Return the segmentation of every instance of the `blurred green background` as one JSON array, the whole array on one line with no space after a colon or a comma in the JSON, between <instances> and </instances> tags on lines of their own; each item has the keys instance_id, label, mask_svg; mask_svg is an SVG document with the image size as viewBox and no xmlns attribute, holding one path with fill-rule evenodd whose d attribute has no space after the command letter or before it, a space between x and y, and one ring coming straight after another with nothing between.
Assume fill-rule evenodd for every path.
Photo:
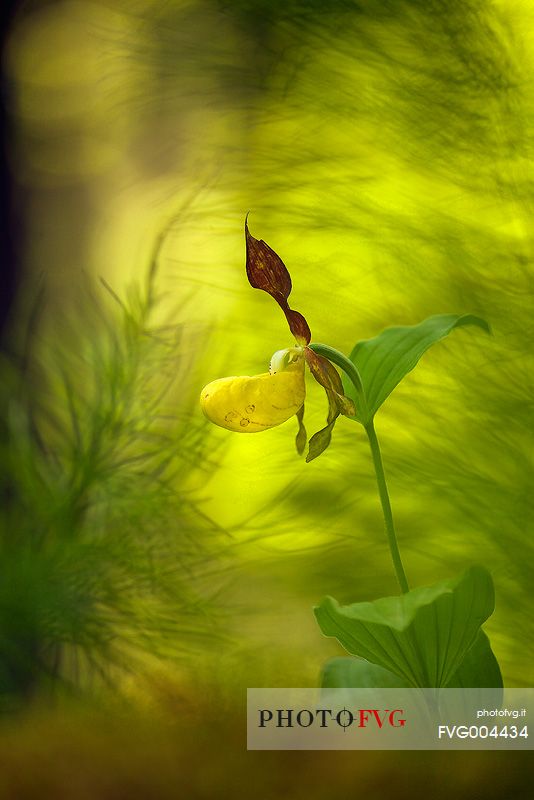
<instances>
[{"instance_id":1,"label":"blurred green background","mask_svg":"<svg viewBox=\"0 0 534 800\"><path fill-rule=\"evenodd\" d=\"M381 797L398 776L401 798L416 771L442 793L503 792L505 756L424 754L246 754L243 711L246 686L317 686L322 663L342 649L320 635L310 608L326 593L348 603L396 593L367 444L359 426L341 418L328 451L308 466L295 452L293 422L258 436L237 436L205 423L196 402L201 386L220 376L264 372L274 351L293 344L284 317L271 298L248 287L244 267L243 220L282 257L293 277L292 306L306 315L314 338L349 353L356 341L394 324L413 324L434 313L476 313L491 322L493 337L465 328L430 350L376 417L401 550L412 587L451 577L477 561L491 570L496 586L496 612L486 625L507 686L533 686L532 557L533 354L532 273L534 8L525 0L322 0L238 0L101 2L22 3L5 51L4 68L15 135L10 155L27 236L22 243L25 267L2 368L2 574L0 593L3 789L8 797L82 797L153 797L170 797L178 786L194 797L231 797L255 775L258 796L275 796L286 784L294 797L320 797L327 779L331 798L345 797L359 775L369 797ZM305 419L310 433L323 426L326 412L323 392L310 381ZM31 757L44 784L32 784L21 765ZM516 769L506 783L521 797L524 770ZM79 753L78 771L65 769L67 754Z\"/></svg>"}]
</instances>

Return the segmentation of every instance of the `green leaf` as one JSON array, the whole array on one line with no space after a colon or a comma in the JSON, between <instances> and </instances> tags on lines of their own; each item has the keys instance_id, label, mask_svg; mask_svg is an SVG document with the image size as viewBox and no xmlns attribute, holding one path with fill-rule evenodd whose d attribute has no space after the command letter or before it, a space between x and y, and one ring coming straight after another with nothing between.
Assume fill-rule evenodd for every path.
<instances>
[{"instance_id":1,"label":"green leaf","mask_svg":"<svg viewBox=\"0 0 534 800\"><path fill-rule=\"evenodd\" d=\"M326 689L349 688L408 688L410 684L392 672L364 659L349 657L340 657L329 660L323 667L321 682L321 687Z\"/></svg>"},{"instance_id":2,"label":"green leaf","mask_svg":"<svg viewBox=\"0 0 534 800\"><path fill-rule=\"evenodd\" d=\"M354 657L339 657L328 660L323 668L321 678L321 689L359 688L407 688L411 685L396 673L363 659ZM499 705L502 699L502 677L498 663L491 649L489 638L480 629L472 646L468 649L462 662L447 684L446 688L495 688L497 692L494 698L495 706ZM475 705L480 704L475 694L473 701ZM480 699L487 698L487 694Z\"/></svg>"},{"instance_id":3,"label":"green leaf","mask_svg":"<svg viewBox=\"0 0 534 800\"><path fill-rule=\"evenodd\" d=\"M487 636L481 629L473 644L467 652L461 664L452 676L447 685L448 688L503 688L503 682L501 672Z\"/></svg>"},{"instance_id":4,"label":"green leaf","mask_svg":"<svg viewBox=\"0 0 534 800\"><path fill-rule=\"evenodd\" d=\"M491 649L489 640L484 632L480 630L473 644L469 649L459 668L451 678L446 688L470 689L468 693L463 692L459 695L446 693L439 696L439 706L442 714L456 720L471 720L475 717L477 709L489 706L500 708L503 698L503 684L502 677L498 663Z\"/></svg>"},{"instance_id":5,"label":"green leaf","mask_svg":"<svg viewBox=\"0 0 534 800\"><path fill-rule=\"evenodd\" d=\"M471 315L442 314L430 317L417 325L388 328L375 337L358 343L350 355L350 359L359 371L365 395L366 406L353 418L365 424L369 422L389 395L397 385L417 364L422 355L434 344L448 335L453 329L474 324L490 334L490 328L487 322L481 318ZM345 394L355 401L358 409L356 390L345 374L343 380Z\"/></svg>"},{"instance_id":6,"label":"green leaf","mask_svg":"<svg viewBox=\"0 0 534 800\"><path fill-rule=\"evenodd\" d=\"M469 649L474 643L481 626L494 610L494 591L491 577L485 568L474 566L458 578L443 581L433 586L417 588L403 595L342 607L332 597L326 597L315 610L318 623L324 635L335 637L352 654L363 658L396 674L413 687L437 687L446 686L464 659Z\"/></svg>"}]
</instances>

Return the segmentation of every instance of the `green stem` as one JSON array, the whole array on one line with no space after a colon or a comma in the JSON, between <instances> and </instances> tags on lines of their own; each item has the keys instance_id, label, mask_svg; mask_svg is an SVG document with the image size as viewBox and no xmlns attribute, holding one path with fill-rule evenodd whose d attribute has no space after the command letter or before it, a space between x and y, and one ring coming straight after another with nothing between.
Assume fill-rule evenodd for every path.
<instances>
[{"instance_id":1,"label":"green stem","mask_svg":"<svg viewBox=\"0 0 534 800\"><path fill-rule=\"evenodd\" d=\"M357 410L359 419L365 428L370 444L376 476L378 489L383 512L387 537L391 555L399 584L403 593L409 592L409 588L398 547L390 501L383 466L380 449L372 418L366 423L362 422L368 415L366 400L362 380L357 366L341 352L327 345L320 343L313 343L308 346L316 353L325 357L342 369L347 375L354 386L358 400Z\"/></svg>"},{"instance_id":2,"label":"green stem","mask_svg":"<svg viewBox=\"0 0 534 800\"><path fill-rule=\"evenodd\" d=\"M397 578L402 592L405 593L409 592L409 588L398 547L390 501L385 477L380 449L372 418L368 423L364 426L369 440L376 476L379 494L382 507L389 547Z\"/></svg>"}]
</instances>

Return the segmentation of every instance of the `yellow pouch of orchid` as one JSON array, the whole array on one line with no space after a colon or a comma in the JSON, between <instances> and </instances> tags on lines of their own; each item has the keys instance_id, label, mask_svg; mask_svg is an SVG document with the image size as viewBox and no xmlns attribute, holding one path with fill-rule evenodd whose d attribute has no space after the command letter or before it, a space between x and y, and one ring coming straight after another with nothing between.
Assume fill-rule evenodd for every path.
<instances>
[{"instance_id":1,"label":"yellow pouch of orchid","mask_svg":"<svg viewBox=\"0 0 534 800\"><path fill-rule=\"evenodd\" d=\"M202 390L200 399L201 407L206 417L212 422L228 430L247 433L258 432L280 425L296 414L304 403L305 394L304 370L302 361L279 372L262 374L255 376L236 376L223 378L213 381Z\"/></svg>"}]
</instances>

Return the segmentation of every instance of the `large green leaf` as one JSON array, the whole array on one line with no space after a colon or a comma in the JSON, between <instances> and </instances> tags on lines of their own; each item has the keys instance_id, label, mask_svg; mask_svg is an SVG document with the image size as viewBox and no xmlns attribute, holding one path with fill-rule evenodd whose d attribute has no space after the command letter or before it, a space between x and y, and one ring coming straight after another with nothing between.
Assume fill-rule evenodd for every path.
<instances>
[{"instance_id":1,"label":"large green leaf","mask_svg":"<svg viewBox=\"0 0 534 800\"><path fill-rule=\"evenodd\" d=\"M395 387L417 364L419 360L429 347L445 337L455 328L470 325L478 326L489 333L490 328L487 322L481 318L471 315L442 314L430 317L419 324L412 326L403 326L388 328L375 337L358 343L350 355L350 359L359 370L365 396L365 408L359 400L354 387L345 374L343 380L345 394L355 401L359 414L351 419L357 419L364 424L368 423Z\"/></svg>"},{"instance_id":2,"label":"large green leaf","mask_svg":"<svg viewBox=\"0 0 534 800\"><path fill-rule=\"evenodd\" d=\"M443 581L433 586L417 588L406 594L342 607L332 597L326 597L315 610L316 617L323 634L337 638L349 653L363 658L396 674L410 685L422 687L445 687L463 661L469 649L474 643L481 625L492 613L494 606L494 591L491 576L483 567L474 566L458 578Z\"/></svg>"},{"instance_id":3,"label":"large green leaf","mask_svg":"<svg viewBox=\"0 0 534 800\"><path fill-rule=\"evenodd\" d=\"M352 657L339 657L330 660L324 665L321 678L321 687L327 689L354 688L408 688L410 684L389 670L383 668L364 659Z\"/></svg>"},{"instance_id":4,"label":"large green leaf","mask_svg":"<svg viewBox=\"0 0 534 800\"><path fill-rule=\"evenodd\" d=\"M358 688L405 688L411 686L407 681L389 670L361 658L348 656L333 658L326 662L323 668L321 678L321 687L325 689ZM502 698L503 681L498 663L491 649L489 638L480 629L473 644L467 651L462 662L449 681L446 688L496 689L494 701L497 706ZM474 703L478 702L477 695L474 695ZM482 701L477 705L483 705Z\"/></svg>"},{"instance_id":5,"label":"large green leaf","mask_svg":"<svg viewBox=\"0 0 534 800\"><path fill-rule=\"evenodd\" d=\"M461 664L452 676L447 685L448 688L503 688L503 682L501 672L487 636L481 629L473 644L467 652Z\"/></svg>"}]
</instances>

